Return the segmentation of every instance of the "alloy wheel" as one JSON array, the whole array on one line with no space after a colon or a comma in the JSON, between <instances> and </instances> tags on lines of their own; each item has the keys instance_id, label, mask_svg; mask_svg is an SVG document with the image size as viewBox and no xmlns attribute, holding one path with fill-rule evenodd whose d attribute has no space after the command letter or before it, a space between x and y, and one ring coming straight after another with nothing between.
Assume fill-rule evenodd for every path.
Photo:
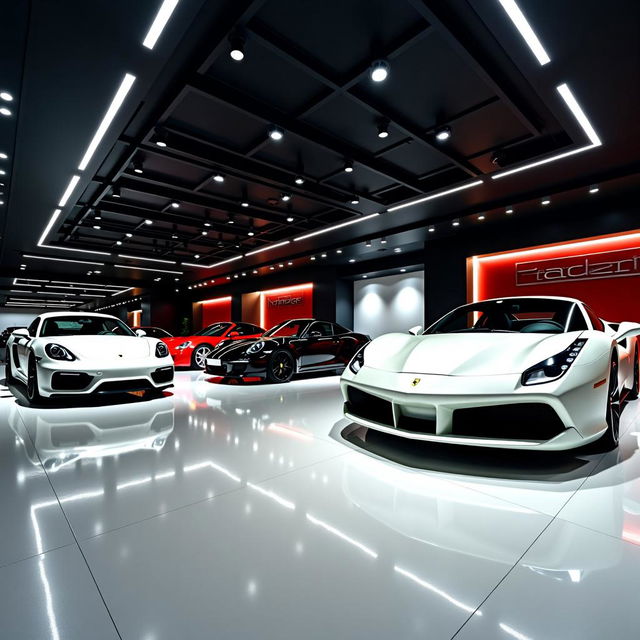
<instances>
[{"instance_id":1,"label":"alloy wheel","mask_svg":"<svg viewBox=\"0 0 640 640\"><path fill-rule=\"evenodd\" d=\"M274 379L280 382L285 382L289 380L293 373L293 364L291 356L285 352L280 352L275 354L272 358L270 366L272 375Z\"/></svg>"},{"instance_id":2,"label":"alloy wheel","mask_svg":"<svg viewBox=\"0 0 640 640\"><path fill-rule=\"evenodd\" d=\"M607 406L606 421L610 431L610 441L614 446L618 443L619 437L619 426L621 409L620 406L620 393L618 383L618 363L614 360L611 364L610 378L608 391Z\"/></svg>"},{"instance_id":3,"label":"alloy wheel","mask_svg":"<svg viewBox=\"0 0 640 640\"><path fill-rule=\"evenodd\" d=\"M195 350L193 356L195 364L199 369L204 369L206 365L206 360L212 352L212 349L206 345L202 345Z\"/></svg>"}]
</instances>

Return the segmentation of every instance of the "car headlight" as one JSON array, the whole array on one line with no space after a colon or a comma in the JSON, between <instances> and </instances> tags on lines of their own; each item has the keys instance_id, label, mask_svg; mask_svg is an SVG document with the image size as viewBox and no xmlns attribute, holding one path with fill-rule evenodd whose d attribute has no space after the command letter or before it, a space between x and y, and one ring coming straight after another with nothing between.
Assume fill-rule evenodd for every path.
<instances>
[{"instance_id":1,"label":"car headlight","mask_svg":"<svg viewBox=\"0 0 640 640\"><path fill-rule=\"evenodd\" d=\"M71 353L68 349L58 344L50 343L45 346L45 351L48 356L53 359L58 360L73 361L77 359L75 355Z\"/></svg>"},{"instance_id":2,"label":"car headlight","mask_svg":"<svg viewBox=\"0 0 640 640\"><path fill-rule=\"evenodd\" d=\"M265 341L257 341L257 342L249 346L246 353L249 354L254 354L259 352L263 349L265 345Z\"/></svg>"},{"instance_id":3,"label":"car headlight","mask_svg":"<svg viewBox=\"0 0 640 640\"><path fill-rule=\"evenodd\" d=\"M357 374L364 364L364 357L365 345L355 354L349 363L348 368L355 374Z\"/></svg>"},{"instance_id":4,"label":"car headlight","mask_svg":"<svg viewBox=\"0 0 640 640\"><path fill-rule=\"evenodd\" d=\"M184 349L189 347L193 344L192 343L191 341L184 341L186 342L182 343L175 348L180 349Z\"/></svg>"},{"instance_id":5,"label":"car headlight","mask_svg":"<svg viewBox=\"0 0 640 640\"><path fill-rule=\"evenodd\" d=\"M564 375L573 363L586 342L586 339L578 339L569 347L563 351L531 367L524 372L521 379L523 385L532 385L545 383L557 380Z\"/></svg>"},{"instance_id":6,"label":"car headlight","mask_svg":"<svg viewBox=\"0 0 640 640\"><path fill-rule=\"evenodd\" d=\"M156 345L155 352L155 356L161 358L167 357L169 354L169 350L166 344L162 342L158 342Z\"/></svg>"}]
</instances>

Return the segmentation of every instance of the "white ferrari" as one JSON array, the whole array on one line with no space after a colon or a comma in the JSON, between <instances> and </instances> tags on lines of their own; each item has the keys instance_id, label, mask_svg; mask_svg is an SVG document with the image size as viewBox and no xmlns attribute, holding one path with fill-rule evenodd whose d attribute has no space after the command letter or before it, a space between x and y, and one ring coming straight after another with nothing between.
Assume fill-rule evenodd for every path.
<instances>
[{"instance_id":1,"label":"white ferrari","mask_svg":"<svg viewBox=\"0 0 640 640\"><path fill-rule=\"evenodd\" d=\"M571 298L531 296L488 300L459 307L442 317L419 336L419 327L408 334L390 333L373 340L356 354L341 377L345 416L357 424L405 438L446 443L518 449L560 450L574 448L598 439L609 449L618 444L620 415L624 402L639 397L638 339L640 324L625 321L618 325L602 321L585 303Z\"/></svg>"},{"instance_id":2,"label":"white ferrari","mask_svg":"<svg viewBox=\"0 0 640 640\"><path fill-rule=\"evenodd\" d=\"M18 381L26 384L28 401L35 403L45 398L103 393L139 392L143 391L158 392L172 384L174 372L173 361L165 344L158 339L146 337L143 330L133 331L117 317L98 313L70 312L56 312L39 315L28 328L14 331L7 342L6 353L6 384Z\"/></svg>"}]
</instances>

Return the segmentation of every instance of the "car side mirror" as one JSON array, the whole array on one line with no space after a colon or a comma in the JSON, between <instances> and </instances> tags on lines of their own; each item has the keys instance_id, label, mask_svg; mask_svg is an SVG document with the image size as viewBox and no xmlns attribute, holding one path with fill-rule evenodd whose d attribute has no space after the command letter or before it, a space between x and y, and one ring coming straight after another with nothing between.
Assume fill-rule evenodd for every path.
<instances>
[{"instance_id":1,"label":"car side mirror","mask_svg":"<svg viewBox=\"0 0 640 640\"><path fill-rule=\"evenodd\" d=\"M146 332L142 329L138 328L139 329L135 329L135 332L136 336L141 337L142 337L146 336Z\"/></svg>"},{"instance_id":2,"label":"car side mirror","mask_svg":"<svg viewBox=\"0 0 640 640\"><path fill-rule=\"evenodd\" d=\"M623 322L619 324L618 331L614 334L614 338L618 343L628 338L640 335L640 324L632 322Z\"/></svg>"},{"instance_id":3,"label":"car side mirror","mask_svg":"<svg viewBox=\"0 0 640 640\"><path fill-rule=\"evenodd\" d=\"M21 337L30 337L30 335L27 328L21 328L13 331L12 335L18 336Z\"/></svg>"},{"instance_id":4,"label":"car side mirror","mask_svg":"<svg viewBox=\"0 0 640 640\"><path fill-rule=\"evenodd\" d=\"M422 331L422 327L421 325L417 325L409 329L409 333L413 335L418 335Z\"/></svg>"},{"instance_id":5,"label":"car side mirror","mask_svg":"<svg viewBox=\"0 0 640 640\"><path fill-rule=\"evenodd\" d=\"M317 338L322 336L321 332L317 330L316 330L309 332L309 337L313 338Z\"/></svg>"}]
</instances>

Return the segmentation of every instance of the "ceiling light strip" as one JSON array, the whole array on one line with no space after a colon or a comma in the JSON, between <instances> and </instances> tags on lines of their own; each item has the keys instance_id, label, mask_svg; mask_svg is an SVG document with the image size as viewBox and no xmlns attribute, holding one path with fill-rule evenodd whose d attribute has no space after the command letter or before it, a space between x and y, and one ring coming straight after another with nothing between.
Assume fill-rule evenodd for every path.
<instances>
[{"instance_id":1,"label":"ceiling light strip","mask_svg":"<svg viewBox=\"0 0 640 640\"><path fill-rule=\"evenodd\" d=\"M483 184L483 180L478 180L450 189L432 194L428 196L393 207L388 209L389 212L393 212L401 209L432 200L454 193L472 188Z\"/></svg>"},{"instance_id":2,"label":"ceiling light strip","mask_svg":"<svg viewBox=\"0 0 640 640\"><path fill-rule=\"evenodd\" d=\"M80 175L73 175L58 205L61 209L65 206L71 195L78 183L80 179Z\"/></svg>"},{"instance_id":3,"label":"ceiling light strip","mask_svg":"<svg viewBox=\"0 0 640 640\"><path fill-rule=\"evenodd\" d=\"M280 242L269 246L254 250L245 254L245 257L251 256L278 248L286 245L290 243L290 240L285 240L287 241Z\"/></svg>"},{"instance_id":4,"label":"ceiling light strip","mask_svg":"<svg viewBox=\"0 0 640 640\"><path fill-rule=\"evenodd\" d=\"M114 297L125 293L132 290L133 288L134 287L130 287L119 291L117 291L111 294L111 297Z\"/></svg>"},{"instance_id":5,"label":"ceiling light strip","mask_svg":"<svg viewBox=\"0 0 640 640\"><path fill-rule=\"evenodd\" d=\"M65 284L88 285L92 283L88 283L72 281L63 281L51 280L51 283ZM97 286L103 287L106 289L113 289L117 290L121 287L117 285L104 285L96 283L93 283ZM32 281L38 281L31 279L26 279ZM41 282L49 282L44 280Z\"/></svg>"},{"instance_id":6,"label":"ceiling light strip","mask_svg":"<svg viewBox=\"0 0 640 640\"><path fill-rule=\"evenodd\" d=\"M170 18L179 1L180 0L164 0L161 5L147 33L143 42L143 46L151 50L153 49Z\"/></svg>"},{"instance_id":7,"label":"ceiling light strip","mask_svg":"<svg viewBox=\"0 0 640 640\"><path fill-rule=\"evenodd\" d=\"M294 238L294 241L299 241L336 230L348 226L368 220L380 215L380 213L374 213L363 217L358 218L322 229Z\"/></svg>"},{"instance_id":8,"label":"ceiling light strip","mask_svg":"<svg viewBox=\"0 0 640 640\"><path fill-rule=\"evenodd\" d=\"M59 262L59 261L68 262L101 266L104 266L105 263L101 262L95 262L64 258L34 255L30 254L24 254L23 257L29 259L47 260Z\"/></svg>"},{"instance_id":9,"label":"ceiling light strip","mask_svg":"<svg viewBox=\"0 0 640 640\"><path fill-rule=\"evenodd\" d=\"M124 254L118 254L118 257L137 260L155 262L167 264L177 264L177 262L175 261L160 259L151 258Z\"/></svg>"},{"instance_id":10,"label":"ceiling light strip","mask_svg":"<svg viewBox=\"0 0 640 640\"><path fill-rule=\"evenodd\" d=\"M133 270L142 270L146 271L167 273L174 274L183 275L183 271L178 271L166 270L155 268L147 268L138 266L124 265L116 264L115 267L118 268L123 268Z\"/></svg>"},{"instance_id":11,"label":"ceiling light strip","mask_svg":"<svg viewBox=\"0 0 640 640\"><path fill-rule=\"evenodd\" d=\"M136 79L132 74L126 73L101 122L86 150L84 155L78 167L79 171L84 171L111 124Z\"/></svg>"},{"instance_id":12,"label":"ceiling light strip","mask_svg":"<svg viewBox=\"0 0 640 640\"><path fill-rule=\"evenodd\" d=\"M38 242L38 246L41 246L45 241L47 236L51 230L61 213L61 209L56 209L53 213Z\"/></svg>"},{"instance_id":13,"label":"ceiling light strip","mask_svg":"<svg viewBox=\"0 0 640 640\"><path fill-rule=\"evenodd\" d=\"M514 0L498 0L501 5L521 35L541 66L550 62L550 58L536 34L520 8Z\"/></svg>"},{"instance_id":14,"label":"ceiling light strip","mask_svg":"<svg viewBox=\"0 0 640 640\"><path fill-rule=\"evenodd\" d=\"M99 251L95 250L77 249L78 248L56 246L39 243L37 247L48 249L68 251L98 255L110 256L112 254L109 252Z\"/></svg>"}]
</instances>

